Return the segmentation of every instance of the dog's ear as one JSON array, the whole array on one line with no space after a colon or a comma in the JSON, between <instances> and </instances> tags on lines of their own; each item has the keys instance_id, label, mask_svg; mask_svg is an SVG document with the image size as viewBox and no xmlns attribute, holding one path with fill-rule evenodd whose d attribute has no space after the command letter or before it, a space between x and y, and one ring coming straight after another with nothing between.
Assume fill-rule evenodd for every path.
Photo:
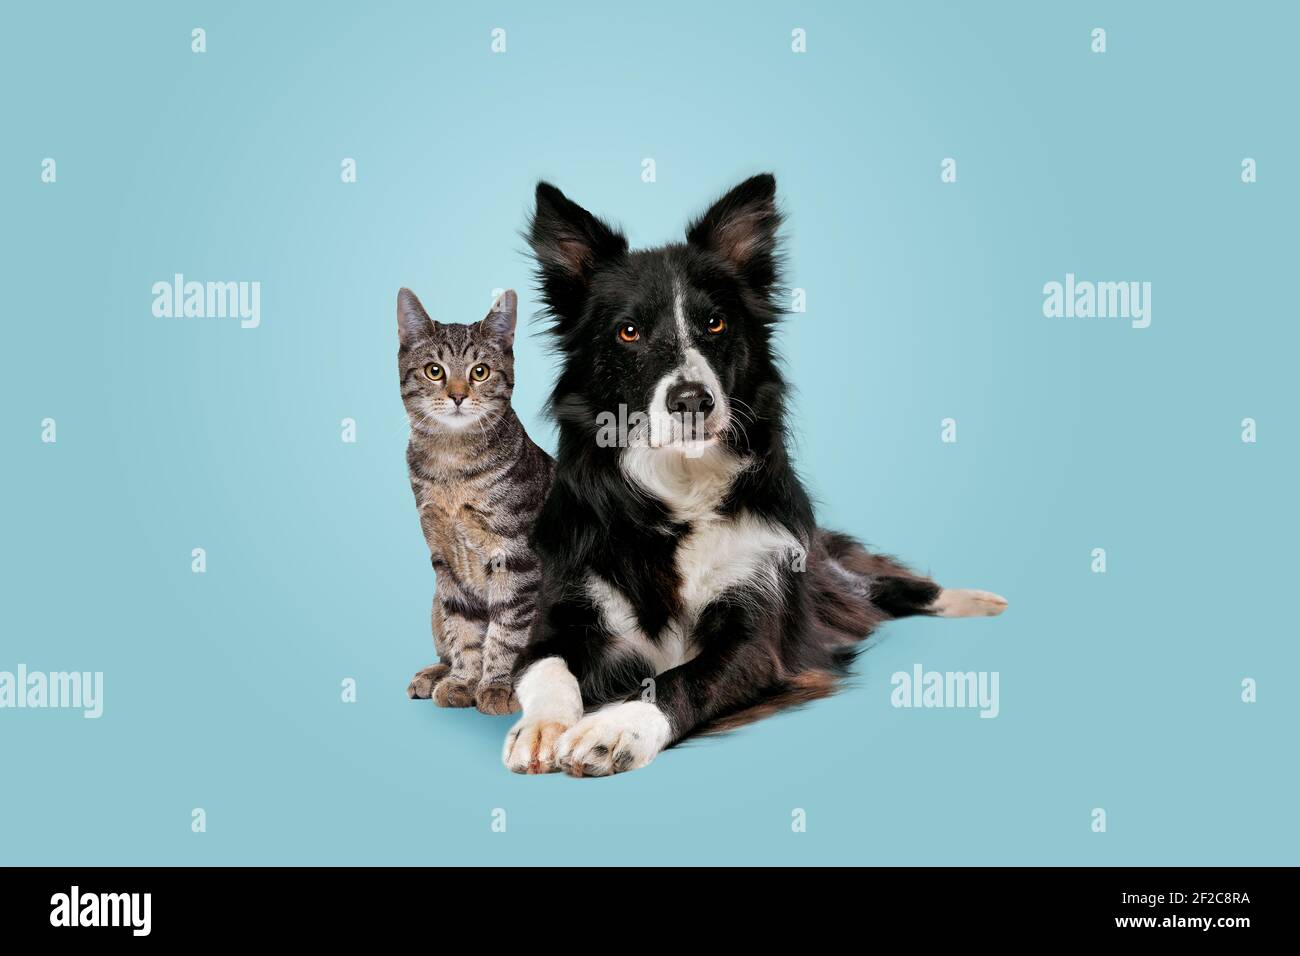
<instances>
[{"instance_id":1,"label":"dog's ear","mask_svg":"<svg viewBox=\"0 0 1300 956\"><path fill-rule=\"evenodd\" d=\"M514 340L517 320L517 295L514 290L506 289L493 305L485 318L479 324L487 334L507 349L512 349Z\"/></svg>"},{"instance_id":2,"label":"dog's ear","mask_svg":"<svg viewBox=\"0 0 1300 956\"><path fill-rule=\"evenodd\" d=\"M407 346L426 339L433 334L436 324L430 318L415 294L407 288L403 287L399 290L397 302L397 318L400 344Z\"/></svg>"},{"instance_id":3,"label":"dog's ear","mask_svg":"<svg viewBox=\"0 0 1300 956\"><path fill-rule=\"evenodd\" d=\"M536 208L529 225L528 240L538 262L538 274L546 303L557 318L571 320L578 318L584 306L592 275L599 266L622 257L627 253L628 243L623 235L569 199L558 188L541 181L536 188Z\"/></svg>"},{"instance_id":4,"label":"dog's ear","mask_svg":"<svg viewBox=\"0 0 1300 956\"><path fill-rule=\"evenodd\" d=\"M716 202L707 212L687 228L688 243L717 254L730 263L755 292L766 294L778 278L777 234L781 221L775 198L775 177L770 174L760 174L745 180Z\"/></svg>"}]
</instances>

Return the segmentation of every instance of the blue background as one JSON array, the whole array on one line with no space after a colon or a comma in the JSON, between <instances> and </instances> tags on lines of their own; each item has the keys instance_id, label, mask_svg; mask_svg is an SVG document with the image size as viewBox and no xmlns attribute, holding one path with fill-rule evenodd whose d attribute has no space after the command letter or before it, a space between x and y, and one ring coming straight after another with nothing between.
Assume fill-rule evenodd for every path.
<instances>
[{"instance_id":1,"label":"blue background","mask_svg":"<svg viewBox=\"0 0 1300 956\"><path fill-rule=\"evenodd\" d=\"M6 124L0 167L5 275L2 669L104 671L104 717L69 711L0 711L0 860L10 863L1083 863L1297 863L1296 563L1295 40L1300 21L1292 5L715 3L239 4L11 5L0 38ZM850 531L951 585L991 588L1011 601L1001 619L894 622L858 663L854 689L810 708L664 754L647 769L601 781L511 776L499 762L508 719L442 710L404 697L409 675L433 659L427 612L434 583L405 473L406 425L395 379L395 291L409 284L442 321L477 321L497 287L518 287L526 314L537 310L520 230L538 177L625 226L635 246L667 241L724 188L761 169L775 172L788 219L789 284L807 289L807 312L790 317L781 345L796 394L797 457L826 525ZM1001 716L891 708L889 676L912 668L1000 671ZM178 272L192 279L262 282L262 325L153 317L151 285ZM1082 279L1151 281L1153 324L1044 318L1042 285L1073 271ZM536 439L554 447L539 408L555 366L536 335L519 344L516 404ZM1241 158L1258 160L1259 182L1241 183ZM1240 702L1244 677L1259 681L1259 703ZM207 549L208 573L190 573L193 547ZM942 158L958 160L958 182L940 183ZM57 444L40 442L42 418L58 420ZM190 52L191 28L207 29L207 53ZM40 182L42 158L57 159L58 183ZM357 159L358 183L340 182L342 158ZM1259 421L1259 443L1240 441L1245 416ZM1090 572L1092 548L1107 549L1108 573ZM1107 809L1108 833L1091 832L1091 808ZM939 442L945 417L958 420L958 443ZM490 52L492 28L507 29L507 53ZM358 702L341 703L340 681L356 678ZM790 52L794 27L807 29L808 53ZM357 419L357 443L340 441L342 418ZM1108 53L1089 50L1096 26L1108 30ZM207 833L190 832L193 807L207 811ZM657 161L657 183L640 181L645 157ZM807 811L807 833L791 832L793 809ZM507 811L507 832L491 832L493 809Z\"/></svg>"}]
</instances>

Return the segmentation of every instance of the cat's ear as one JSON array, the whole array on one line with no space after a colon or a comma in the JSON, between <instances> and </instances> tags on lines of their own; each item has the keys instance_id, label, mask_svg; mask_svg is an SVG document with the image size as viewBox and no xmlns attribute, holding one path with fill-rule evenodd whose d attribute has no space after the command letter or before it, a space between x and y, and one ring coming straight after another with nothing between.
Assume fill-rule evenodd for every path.
<instances>
[{"instance_id":1,"label":"cat's ear","mask_svg":"<svg viewBox=\"0 0 1300 956\"><path fill-rule=\"evenodd\" d=\"M529 225L528 240L538 263L538 275L545 300L552 313L561 320L574 320L580 316L585 303L592 275L602 265L626 256L629 244L622 234L567 198L560 190L546 182L540 182L536 189L536 208Z\"/></svg>"},{"instance_id":2,"label":"cat's ear","mask_svg":"<svg viewBox=\"0 0 1300 956\"><path fill-rule=\"evenodd\" d=\"M397 302L397 319L400 342L404 345L409 345L429 338L434 332L435 324L430 318L417 297L411 290L404 287L399 290Z\"/></svg>"},{"instance_id":3,"label":"cat's ear","mask_svg":"<svg viewBox=\"0 0 1300 956\"><path fill-rule=\"evenodd\" d=\"M506 289L498 298L480 324L487 334L506 349L512 349L516 330L518 298L515 290Z\"/></svg>"},{"instance_id":4,"label":"cat's ear","mask_svg":"<svg viewBox=\"0 0 1300 956\"><path fill-rule=\"evenodd\" d=\"M727 261L756 293L766 295L777 279L780 265L777 248L777 234L781 221L775 198L775 178L770 174L760 174L741 183L712 205L708 211L687 228L687 239L690 244L717 254Z\"/></svg>"}]
</instances>

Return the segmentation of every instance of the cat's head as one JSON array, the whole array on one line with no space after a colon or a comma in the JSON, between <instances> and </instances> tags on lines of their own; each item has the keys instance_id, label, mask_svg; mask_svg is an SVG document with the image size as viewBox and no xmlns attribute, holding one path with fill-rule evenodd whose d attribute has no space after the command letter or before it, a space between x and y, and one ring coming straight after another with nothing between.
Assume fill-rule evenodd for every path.
<instances>
[{"instance_id":1,"label":"cat's head","mask_svg":"<svg viewBox=\"0 0 1300 956\"><path fill-rule=\"evenodd\" d=\"M399 339L398 369L402 397L413 429L425 432L445 432L489 426L509 409L513 387L513 345L517 315L517 295L512 289L504 292L481 321L471 324L448 324L432 321L415 294L403 287L398 293L397 312Z\"/></svg>"}]
</instances>

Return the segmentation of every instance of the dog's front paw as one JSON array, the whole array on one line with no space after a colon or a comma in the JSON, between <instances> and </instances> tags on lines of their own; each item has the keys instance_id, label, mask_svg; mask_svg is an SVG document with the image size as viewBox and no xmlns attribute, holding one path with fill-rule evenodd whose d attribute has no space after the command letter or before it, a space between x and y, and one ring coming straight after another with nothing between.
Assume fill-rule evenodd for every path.
<instances>
[{"instance_id":1,"label":"dog's front paw","mask_svg":"<svg viewBox=\"0 0 1300 956\"><path fill-rule=\"evenodd\" d=\"M475 693L475 704L478 710L482 713L495 716L504 715L518 711L520 707L512 688L508 683L486 683L479 685Z\"/></svg>"},{"instance_id":2,"label":"dog's front paw","mask_svg":"<svg viewBox=\"0 0 1300 956\"><path fill-rule=\"evenodd\" d=\"M658 707L646 702L634 701L610 705L582 719L561 737L556 748L556 761L560 768L574 776L603 776L645 767L668 743L670 731L667 719Z\"/></svg>"},{"instance_id":3,"label":"dog's front paw","mask_svg":"<svg viewBox=\"0 0 1300 956\"><path fill-rule=\"evenodd\" d=\"M516 773L548 773L558 769L555 763L555 744L568 728L565 724L552 721L531 721L526 717L514 726L507 736L503 754L503 760L507 768Z\"/></svg>"},{"instance_id":4,"label":"dog's front paw","mask_svg":"<svg viewBox=\"0 0 1300 956\"><path fill-rule=\"evenodd\" d=\"M429 699L432 695L434 687L447 673L450 669L448 664L440 662L423 669L414 676L407 689L408 698L417 699Z\"/></svg>"},{"instance_id":5,"label":"dog's front paw","mask_svg":"<svg viewBox=\"0 0 1300 956\"><path fill-rule=\"evenodd\" d=\"M476 682L467 680L453 675L449 675L442 678L433 688L432 698L439 707L458 708L474 707L475 699Z\"/></svg>"}]
</instances>

